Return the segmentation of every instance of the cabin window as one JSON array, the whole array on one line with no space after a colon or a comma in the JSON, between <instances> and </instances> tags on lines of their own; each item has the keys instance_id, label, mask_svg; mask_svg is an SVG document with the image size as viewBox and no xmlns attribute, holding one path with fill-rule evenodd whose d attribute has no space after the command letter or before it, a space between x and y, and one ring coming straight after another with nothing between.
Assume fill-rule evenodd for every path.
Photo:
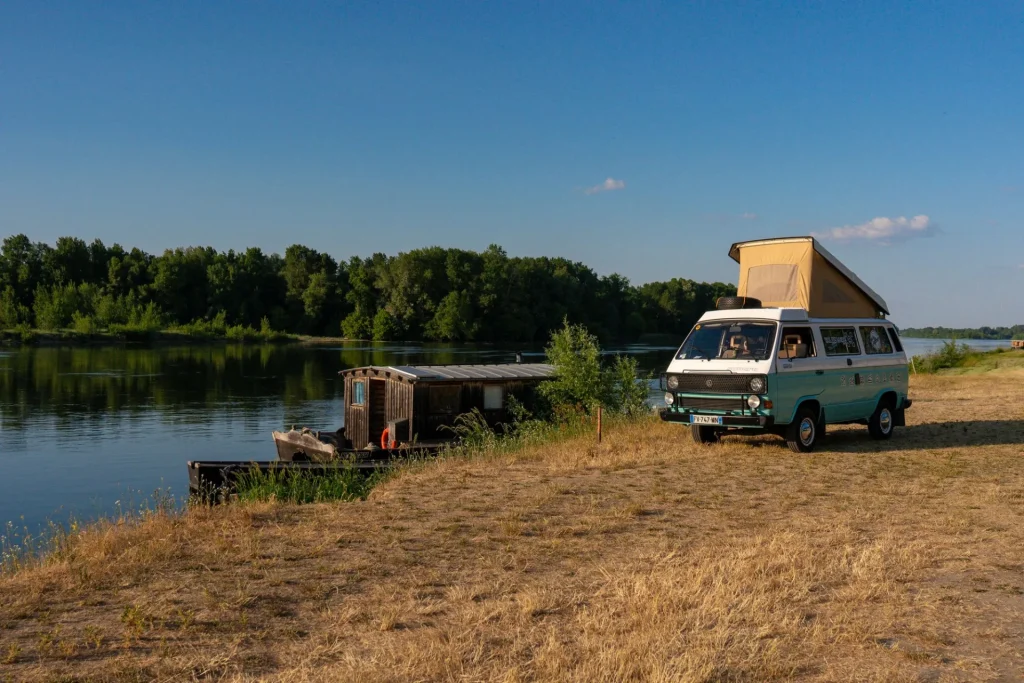
<instances>
[{"instance_id":1,"label":"cabin window","mask_svg":"<svg viewBox=\"0 0 1024 683\"><path fill-rule=\"evenodd\" d=\"M821 330L822 339L826 356L839 356L860 355L855 327L831 327L833 328L822 327Z\"/></svg>"},{"instance_id":2,"label":"cabin window","mask_svg":"<svg viewBox=\"0 0 1024 683\"><path fill-rule=\"evenodd\" d=\"M430 413L447 413L451 414L460 412L461 406L461 386L431 386L429 390L428 404Z\"/></svg>"},{"instance_id":3,"label":"cabin window","mask_svg":"<svg viewBox=\"0 0 1024 683\"><path fill-rule=\"evenodd\" d=\"M501 410L503 406L504 387L500 385L484 385L483 406L484 410Z\"/></svg>"},{"instance_id":4,"label":"cabin window","mask_svg":"<svg viewBox=\"0 0 1024 683\"><path fill-rule=\"evenodd\" d=\"M884 326L866 326L860 328L863 343L866 353L870 355L883 354L891 354L893 350L891 343Z\"/></svg>"},{"instance_id":5,"label":"cabin window","mask_svg":"<svg viewBox=\"0 0 1024 683\"><path fill-rule=\"evenodd\" d=\"M784 327L781 337L778 358L785 359L816 357L815 345L812 332L810 327Z\"/></svg>"},{"instance_id":6,"label":"cabin window","mask_svg":"<svg viewBox=\"0 0 1024 683\"><path fill-rule=\"evenodd\" d=\"M352 405L357 405L359 406L364 405L365 399L365 382L362 380L353 380L353 390Z\"/></svg>"}]
</instances>

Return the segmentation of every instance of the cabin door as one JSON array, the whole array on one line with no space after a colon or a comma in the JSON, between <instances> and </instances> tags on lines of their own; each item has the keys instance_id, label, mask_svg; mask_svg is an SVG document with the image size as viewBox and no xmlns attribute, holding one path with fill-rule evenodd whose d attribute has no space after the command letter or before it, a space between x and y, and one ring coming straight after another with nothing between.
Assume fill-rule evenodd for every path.
<instances>
[{"instance_id":1,"label":"cabin door","mask_svg":"<svg viewBox=\"0 0 1024 683\"><path fill-rule=\"evenodd\" d=\"M369 439L370 443L379 443L383 431L387 425L386 400L386 380L378 379L370 379L369 386L368 425Z\"/></svg>"}]
</instances>

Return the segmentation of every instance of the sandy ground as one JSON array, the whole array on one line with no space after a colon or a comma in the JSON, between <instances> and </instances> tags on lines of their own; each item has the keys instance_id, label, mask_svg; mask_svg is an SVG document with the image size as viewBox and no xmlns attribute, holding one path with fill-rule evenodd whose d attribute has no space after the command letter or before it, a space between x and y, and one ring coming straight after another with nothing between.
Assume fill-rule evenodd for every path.
<instances>
[{"instance_id":1,"label":"sandy ground","mask_svg":"<svg viewBox=\"0 0 1024 683\"><path fill-rule=\"evenodd\" d=\"M431 464L383 485L364 503L296 507L266 504L194 511L181 518L156 517L137 527L93 528L47 564L0 579L0 681L180 681L205 680L358 681L1024 681L1024 388L1024 373L1005 370L995 374L914 378L909 423L888 442L871 441L864 427L831 429L821 452L795 455L775 438L730 438L713 447L697 447L683 428L659 423L614 429L599 446L591 438L530 449L520 454Z\"/></svg>"}]
</instances>

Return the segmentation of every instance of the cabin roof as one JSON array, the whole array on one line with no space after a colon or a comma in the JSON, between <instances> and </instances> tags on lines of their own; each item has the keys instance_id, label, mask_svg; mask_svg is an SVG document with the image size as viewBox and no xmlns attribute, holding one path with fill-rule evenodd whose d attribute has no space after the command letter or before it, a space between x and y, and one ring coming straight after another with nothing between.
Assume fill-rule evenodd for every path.
<instances>
[{"instance_id":1,"label":"cabin roof","mask_svg":"<svg viewBox=\"0 0 1024 683\"><path fill-rule=\"evenodd\" d=\"M339 373L344 376L354 375L393 376L412 382L424 381L429 382L449 382L491 380L538 380L553 377L555 369L553 365L536 363L526 364L509 364L462 365L368 366L344 370Z\"/></svg>"},{"instance_id":2,"label":"cabin roof","mask_svg":"<svg viewBox=\"0 0 1024 683\"><path fill-rule=\"evenodd\" d=\"M866 296L884 313L888 314L889 310L885 300L872 289L832 254L816 239L812 236L802 236L798 237L789 237L765 239L734 243L729 250L729 256L738 263L740 262L740 251L742 247L754 247L772 245L780 245L810 242L814 250L830 265L849 281Z\"/></svg>"}]
</instances>

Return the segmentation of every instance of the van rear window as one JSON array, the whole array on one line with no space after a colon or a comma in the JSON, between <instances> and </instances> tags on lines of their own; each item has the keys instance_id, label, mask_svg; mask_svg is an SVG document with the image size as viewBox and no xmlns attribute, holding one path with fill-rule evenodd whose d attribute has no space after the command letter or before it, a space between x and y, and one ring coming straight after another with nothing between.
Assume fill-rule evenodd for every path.
<instances>
[{"instance_id":1,"label":"van rear window","mask_svg":"<svg viewBox=\"0 0 1024 683\"><path fill-rule=\"evenodd\" d=\"M860 329L861 335L866 353L870 355L883 354L891 354L893 351L891 342L887 334L884 326L862 326Z\"/></svg>"},{"instance_id":2,"label":"van rear window","mask_svg":"<svg viewBox=\"0 0 1024 683\"><path fill-rule=\"evenodd\" d=\"M860 355L859 347L857 342L856 331L854 327L822 327L821 330L822 339L826 356Z\"/></svg>"}]
</instances>

